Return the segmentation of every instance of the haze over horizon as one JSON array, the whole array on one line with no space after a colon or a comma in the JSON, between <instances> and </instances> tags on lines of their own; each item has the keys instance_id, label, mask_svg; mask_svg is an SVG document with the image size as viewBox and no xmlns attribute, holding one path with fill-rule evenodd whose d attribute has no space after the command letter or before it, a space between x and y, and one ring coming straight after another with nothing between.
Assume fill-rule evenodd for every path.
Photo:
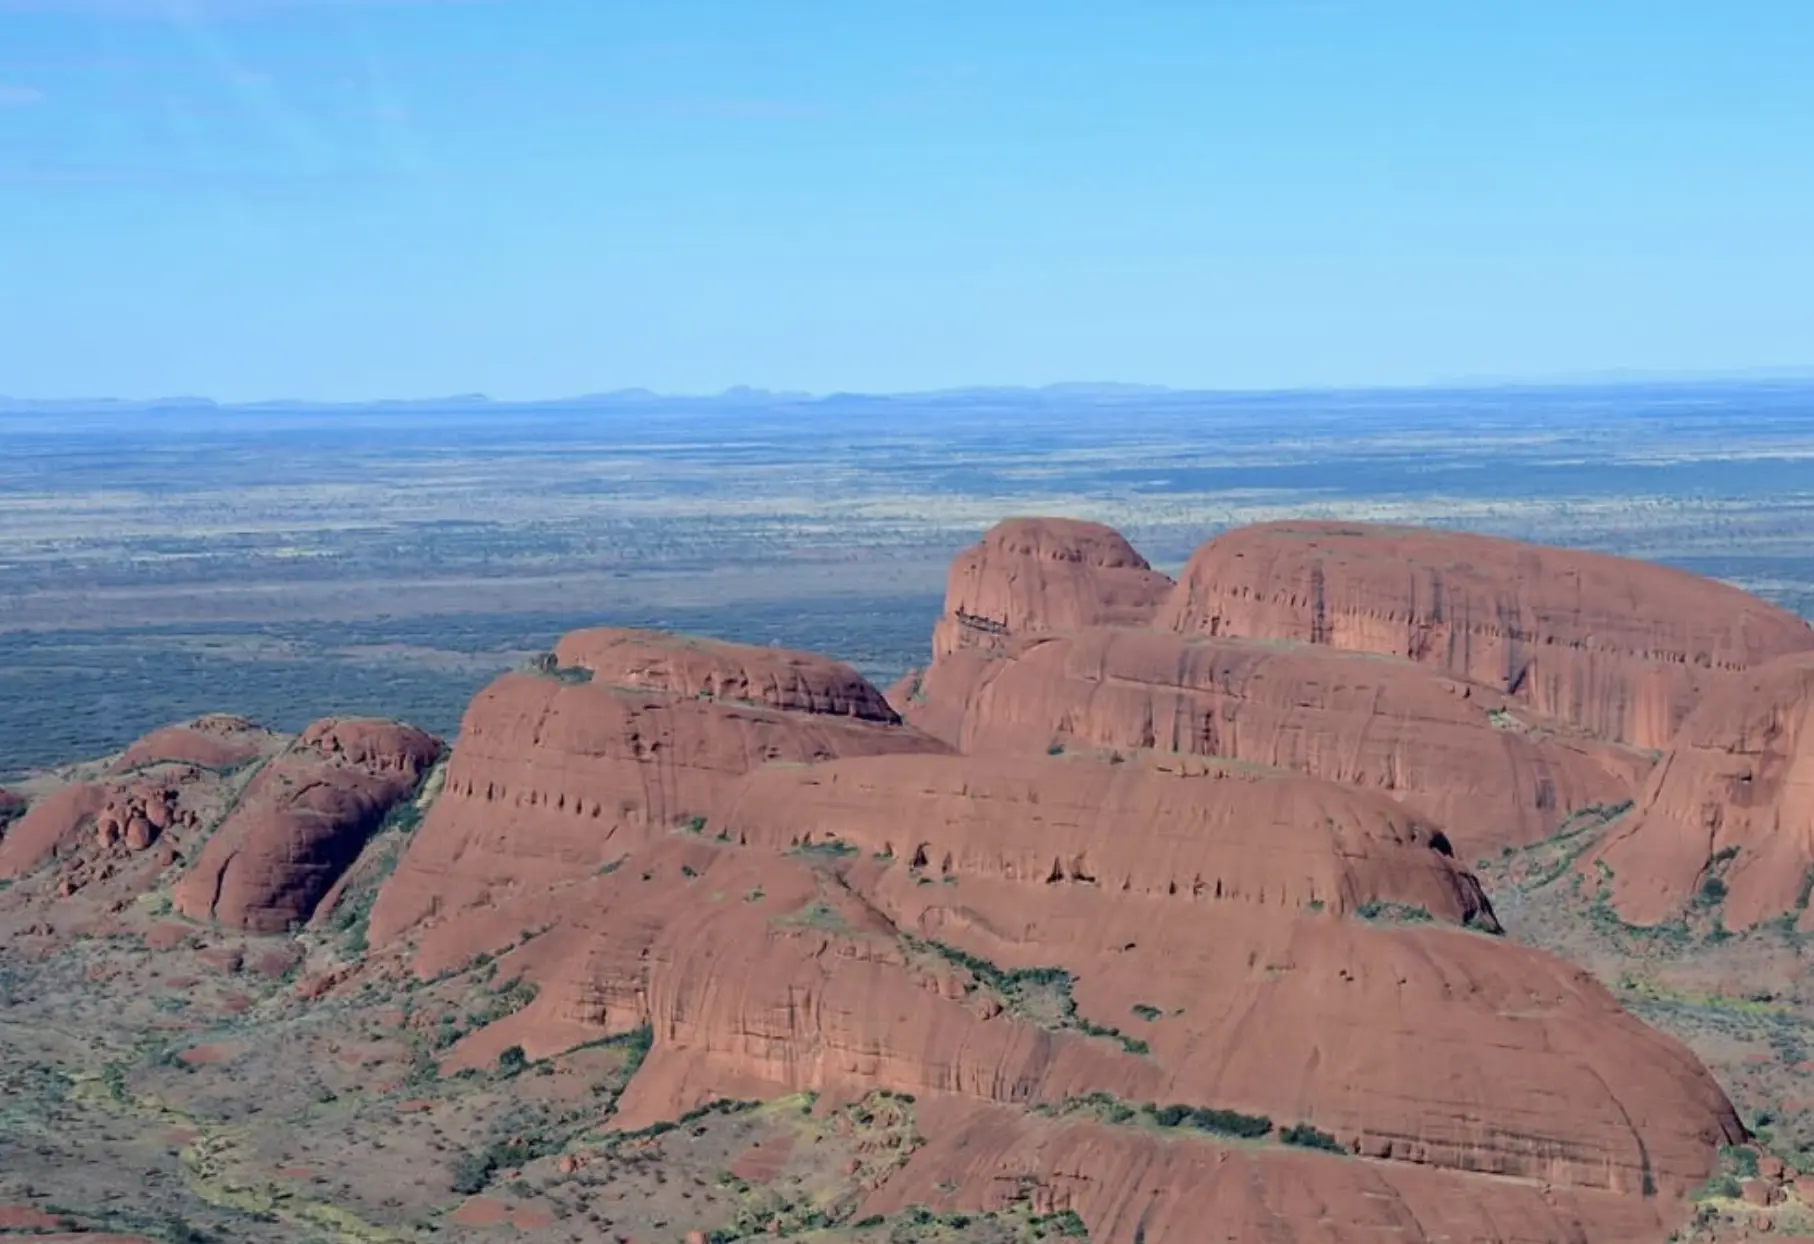
<instances>
[{"instance_id":1,"label":"haze over horizon","mask_svg":"<svg viewBox=\"0 0 1814 1244\"><path fill-rule=\"evenodd\" d=\"M691 0L657 6L571 0L0 0L0 391L17 399L202 394L222 402L405 399L482 392L501 400L550 399L636 387L692 395L744 385L780 391L882 393L1043 384L1081 375L1199 390L1395 387L1592 375L1731 374L1796 367L1814 336L1813 167L1800 153L1814 127L1814 24L1793 0L1761 0L1737 10L1680 2L1461 6L1414 0L1108 6L1065 3L750 6Z\"/></svg>"}]
</instances>

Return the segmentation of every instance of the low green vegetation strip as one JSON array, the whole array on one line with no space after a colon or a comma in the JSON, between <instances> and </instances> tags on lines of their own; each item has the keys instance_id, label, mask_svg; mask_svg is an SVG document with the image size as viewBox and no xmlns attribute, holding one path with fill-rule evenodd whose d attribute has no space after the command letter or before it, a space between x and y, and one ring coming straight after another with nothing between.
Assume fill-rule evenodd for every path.
<instances>
[{"instance_id":1,"label":"low green vegetation strip","mask_svg":"<svg viewBox=\"0 0 1814 1244\"><path fill-rule=\"evenodd\" d=\"M1118 1042L1128 1052L1146 1056L1151 1050L1146 1041L1127 1035L1116 1028L1100 1025L1078 1014L1073 994L1074 979L1067 970L1056 967L1005 970L988 961L941 942L907 938L910 949L933 954L969 972L978 985L994 992L1006 1008L1045 1026Z\"/></svg>"},{"instance_id":2,"label":"low green vegetation strip","mask_svg":"<svg viewBox=\"0 0 1814 1244\"><path fill-rule=\"evenodd\" d=\"M1245 1141L1262 1141L1275 1134L1271 1117L1218 1108L1192 1105L1127 1102L1105 1091L1065 1100L1056 1106L1038 1107L1034 1112L1055 1117L1088 1117L1112 1125L1192 1132L1220 1138ZM1283 1145L1319 1150L1335 1154L1347 1154L1351 1151L1332 1135L1304 1121L1277 1129L1276 1140Z\"/></svg>"}]
</instances>

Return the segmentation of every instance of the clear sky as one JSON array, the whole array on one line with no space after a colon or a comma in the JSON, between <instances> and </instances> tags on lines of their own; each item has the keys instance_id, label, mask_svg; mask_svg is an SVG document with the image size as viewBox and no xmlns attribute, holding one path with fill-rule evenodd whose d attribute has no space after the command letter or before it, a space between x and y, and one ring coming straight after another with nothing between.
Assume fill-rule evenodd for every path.
<instances>
[{"instance_id":1,"label":"clear sky","mask_svg":"<svg viewBox=\"0 0 1814 1244\"><path fill-rule=\"evenodd\" d=\"M1215 388L1418 383L1449 377L1633 369L1706 370L1814 363L1814 0L0 0L0 393L29 397L201 394L229 400L439 395L556 396L633 386L697 393L738 384L832 392L1105 379Z\"/></svg>"}]
</instances>

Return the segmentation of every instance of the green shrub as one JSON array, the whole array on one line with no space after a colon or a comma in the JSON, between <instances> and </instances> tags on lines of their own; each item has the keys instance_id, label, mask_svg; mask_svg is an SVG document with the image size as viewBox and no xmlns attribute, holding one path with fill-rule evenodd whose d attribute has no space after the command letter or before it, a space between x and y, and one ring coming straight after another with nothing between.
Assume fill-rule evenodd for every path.
<instances>
[{"instance_id":1,"label":"green shrub","mask_svg":"<svg viewBox=\"0 0 1814 1244\"><path fill-rule=\"evenodd\" d=\"M498 1057L497 1064L499 1071L506 1075L517 1075L527 1067L528 1061L522 1045L512 1045L501 1052Z\"/></svg>"},{"instance_id":2,"label":"green shrub","mask_svg":"<svg viewBox=\"0 0 1814 1244\"><path fill-rule=\"evenodd\" d=\"M1335 1153L1347 1153L1348 1149L1332 1135L1319 1129L1308 1123L1301 1123L1281 1129L1279 1139L1285 1144L1299 1147L1317 1149Z\"/></svg>"},{"instance_id":3,"label":"green shrub","mask_svg":"<svg viewBox=\"0 0 1814 1244\"><path fill-rule=\"evenodd\" d=\"M1146 1021L1152 1022L1161 1017L1162 1013L1160 1008L1144 1003L1134 1004L1131 1009L1133 1014Z\"/></svg>"},{"instance_id":4,"label":"green shrub","mask_svg":"<svg viewBox=\"0 0 1814 1244\"><path fill-rule=\"evenodd\" d=\"M453 1162L451 1172L451 1185L454 1192L463 1195L472 1195L483 1191L490 1181L497 1168L496 1158L488 1151L484 1153L461 1152Z\"/></svg>"}]
</instances>

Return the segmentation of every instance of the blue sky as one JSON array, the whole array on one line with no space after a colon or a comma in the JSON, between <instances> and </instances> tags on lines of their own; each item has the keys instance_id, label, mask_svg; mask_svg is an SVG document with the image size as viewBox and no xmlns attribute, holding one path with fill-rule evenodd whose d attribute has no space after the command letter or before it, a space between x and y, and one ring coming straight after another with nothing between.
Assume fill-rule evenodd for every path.
<instances>
[{"instance_id":1,"label":"blue sky","mask_svg":"<svg viewBox=\"0 0 1814 1244\"><path fill-rule=\"evenodd\" d=\"M1792 0L721 0L0 0L0 394L348 398L476 392L534 398L638 385L690 393L746 384L827 392L1103 379L1219 388L1414 383L1464 375L1541 375L1609 369L1717 370L1814 362L1814 4Z\"/></svg>"}]
</instances>

